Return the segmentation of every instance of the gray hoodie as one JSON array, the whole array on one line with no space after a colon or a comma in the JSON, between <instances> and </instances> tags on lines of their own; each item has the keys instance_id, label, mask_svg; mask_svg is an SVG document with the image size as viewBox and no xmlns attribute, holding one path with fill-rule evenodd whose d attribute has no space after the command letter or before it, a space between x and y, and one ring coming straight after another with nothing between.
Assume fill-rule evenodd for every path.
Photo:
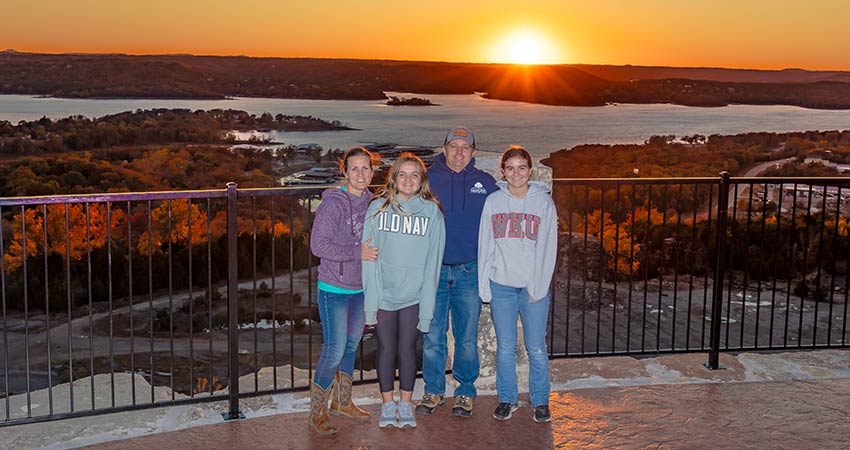
<instances>
[{"instance_id":1,"label":"gray hoodie","mask_svg":"<svg viewBox=\"0 0 850 450\"><path fill-rule=\"evenodd\" d=\"M376 324L378 310L394 311L419 303L419 323L417 329L428 333L433 315L436 294L445 241L444 218L436 203L423 200L418 194L408 202L398 199L404 211L397 211L389 207L382 212L376 213L386 199L380 198L373 201L367 210L362 237L363 242L372 237L371 245L378 248L379 254L377 262L363 261L362 276L365 300L366 325Z\"/></svg>"},{"instance_id":2,"label":"gray hoodie","mask_svg":"<svg viewBox=\"0 0 850 450\"><path fill-rule=\"evenodd\" d=\"M490 279L501 285L528 289L530 303L535 303L543 298L548 292L556 261L558 224L556 209L547 185L534 181L529 181L529 189L524 198L517 198L509 192L506 182L501 181L496 184L501 189L486 198L482 213L479 230L478 273L479 295L486 304L491 301Z\"/></svg>"}]
</instances>

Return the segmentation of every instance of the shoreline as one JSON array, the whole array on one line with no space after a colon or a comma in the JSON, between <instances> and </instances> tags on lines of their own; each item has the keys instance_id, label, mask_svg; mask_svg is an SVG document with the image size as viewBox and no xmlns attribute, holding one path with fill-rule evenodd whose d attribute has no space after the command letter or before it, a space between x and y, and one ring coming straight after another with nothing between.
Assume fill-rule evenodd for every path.
<instances>
[{"instance_id":1,"label":"shoreline","mask_svg":"<svg viewBox=\"0 0 850 450\"><path fill-rule=\"evenodd\" d=\"M592 108L625 105L669 105L693 108L722 108L732 106L785 106L796 107L816 111L850 111L850 104L830 106L818 106L780 102L765 102L753 103L731 102L682 102L668 101L646 102L634 102L618 100L610 100L593 103L533 101L527 99L495 96L491 93L477 92L459 93L455 92L439 93L424 93L410 92L419 95L456 95L461 96L476 95L483 99L496 101L513 102L556 107L567 107ZM385 100L386 97L365 98L327 97L258 96L233 96L229 95L215 96L157 96L153 97L133 96L69 96L12 92L0 92L0 96L5 95L17 95L40 99L87 100L99 100L103 101L120 100L213 101L226 101L243 99L302 100L348 101L360 101ZM393 104L383 103L387 106L444 106L440 104ZM329 130L299 130L286 130L287 131L331 131ZM345 128L341 130L360 130L355 128Z\"/></svg>"},{"instance_id":2,"label":"shoreline","mask_svg":"<svg viewBox=\"0 0 850 450\"><path fill-rule=\"evenodd\" d=\"M519 98L497 97L489 93L471 92L464 93L448 92L446 93L436 93L436 95L477 95L483 99L504 102L526 103L532 105L550 106L572 108L597 108L624 105L662 105L683 106L689 108L725 108L731 106L790 106L817 111L850 111L850 104L837 106L813 106L779 102L759 103L719 102L689 103L663 101L651 102L606 101L597 103L537 102ZM0 95L18 95L41 99L84 100L101 100L105 101L118 100L154 100L225 101L241 99L298 100L357 101L383 100L387 97L380 98L314 97L258 97L225 95L221 96L189 96L185 97L167 96L145 97L132 96L122 97L102 97L98 96L84 97L75 97L47 94L36 94L16 92L0 92ZM384 104L388 106L444 106L440 104L433 103L429 105L395 104ZM333 131L338 130L321 130L300 129L296 130L277 130L280 131ZM360 130L357 128L342 128L341 130ZM421 93L413 92L413 94L425 94Z\"/></svg>"}]
</instances>

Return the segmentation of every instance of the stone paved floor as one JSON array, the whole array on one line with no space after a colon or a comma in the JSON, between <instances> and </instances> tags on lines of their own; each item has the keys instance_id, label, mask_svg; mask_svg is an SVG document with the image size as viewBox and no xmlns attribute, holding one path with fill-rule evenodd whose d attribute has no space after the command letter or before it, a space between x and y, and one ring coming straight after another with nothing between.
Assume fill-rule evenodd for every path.
<instances>
[{"instance_id":1,"label":"stone paved floor","mask_svg":"<svg viewBox=\"0 0 850 450\"><path fill-rule=\"evenodd\" d=\"M492 379L481 379L474 418L464 420L452 417L445 407L432 416L419 418L419 427L413 430L378 429L376 419L361 424L333 418L342 431L334 437L318 437L307 428L308 392L297 392L247 398L239 402L248 419L224 423L219 416L225 402L156 408L0 428L0 450L37 449L58 450L89 445L98 449L314 449L466 449L629 448L780 448L795 449L850 448L850 349L722 354L719 362L727 369L709 372L702 364L707 354L694 353L635 358L625 356L552 360L549 365L552 382L551 407L554 419L551 424L534 424L529 406L522 407L509 422L497 422L490 416L497 403ZM377 415L380 406L374 383L354 386L355 401ZM417 380L414 399L422 396L422 380ZM20 399L13 403L13 410L21 409ZM44 403L37 394L33 402Z\"/></svg>"},{"instance_id":2,"label":"stone paved floor","mask_svg":"<svg viewBox=\"0 0 850 450\"><path fill-rule=\"evenodd\" d=\"M710 384L691 384L585 389L553 393L551 398L552 424L537 424L532 421L530 407L523 407L507 422L496 421L490 415L496 404L494 396L479 397L473 419L452 418L445 406L432 416L418 418L419 426L414 430L378 429L376 419L361 424L334 419L341 431L333 437L321 437L308 430L305 413L283 414L212 425L95 445L90 449L253 449L444 449L652 448L807 449L850 448L850 380L846 379L809 380ZM378 415L377 404L366 408Z\"/></svg>"}]
</instances>

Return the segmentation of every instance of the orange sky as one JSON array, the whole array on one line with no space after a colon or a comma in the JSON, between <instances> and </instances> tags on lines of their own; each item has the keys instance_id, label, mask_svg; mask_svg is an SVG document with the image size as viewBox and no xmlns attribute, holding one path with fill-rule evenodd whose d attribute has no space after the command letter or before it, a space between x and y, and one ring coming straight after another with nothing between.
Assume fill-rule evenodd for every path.
<instances>
[{"instance_id":1,"label":"orange sky","mask_svg":"<svg viewBox=\"0 0 850 450\"><path fill-rule=\"evenodd\" d=\"M122 2L113 0L43 0L38 2L6 1L0 13L0 49L56 53L64 52L177 53L224 55L335 57L477 62L510 62L510 37L523 32L537 42L540 62L762 68L850 69L850 35L846 23L850 15L850 0L713 0L598 0L594 1L528 0L521 2L494 0L434 0L427 2L353 0L203 0L154 0Z\"/></svg>"}]
</instances>

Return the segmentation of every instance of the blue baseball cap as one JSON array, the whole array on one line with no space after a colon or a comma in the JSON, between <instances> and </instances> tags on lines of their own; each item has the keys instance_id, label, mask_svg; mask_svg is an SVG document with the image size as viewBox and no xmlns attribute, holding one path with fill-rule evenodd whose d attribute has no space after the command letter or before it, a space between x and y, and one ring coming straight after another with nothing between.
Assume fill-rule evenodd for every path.
<instances>
[{"instance_id":1,"label":"blue baseball cap","mask_svg":"<svg viewBox=\"0 0 850 450\"><path fill-rule=\"evenodd\" d=\"M474 149L476 147L475 142L475 138L472 132L468 128L464 127L453 127L448 133L445 139L444 144L445 145L454 140L460 139L465 141L471 145Z\"/></svg>"}]
</instances>

